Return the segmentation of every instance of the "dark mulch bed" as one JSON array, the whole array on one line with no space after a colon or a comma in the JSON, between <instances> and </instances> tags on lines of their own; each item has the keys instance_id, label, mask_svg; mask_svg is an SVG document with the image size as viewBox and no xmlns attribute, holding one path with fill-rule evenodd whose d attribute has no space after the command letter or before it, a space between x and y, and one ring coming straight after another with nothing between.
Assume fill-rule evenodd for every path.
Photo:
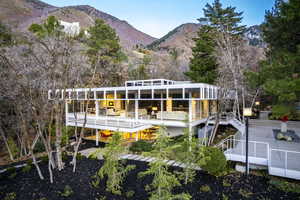
<instances>
[{"instance_id":1,"label":"dark mulch bed","mask_svg":"<svg viewBox=\"0 0 300 200\"><path fill-rule=\"evenodd\" d=\"M105 143L101 142L100 141L98 146L96 146L95 141L87 140L83 139L82 142L79 147L79 151L82 150L94 147L105 147ZM0 170L6 169L14 166L19 165L26 163L27 163L27 161L33 159L30 157L29 156L28 160L27 160L20 161L5 165L0 165ZM68 146L67 149L71 152L75 151L74 150L74 147L72 146ZM37 160L40 160L38 157Z\"/></svg>"},{"instance_id":2,"label":"dark mulch bed","mask_svg":"<svg viewBox=\"0 0 300 200\"><path fill-rule=\"evenodd\" d=\"M34 167L33 169L26 173L19 171L14 179L10 179L3 175L0 181L0 199L4 199L5 195L13 192L17 195L16 199L25 200L49 200L67 199L80 200L93 200L105 196L107 200L122 199L132 199L141 200L150 198L145 190L145 186L151 182L152 177L148 176L143 178L137 178L137 174L147 168L148 163L130 160L125 163L136 165L136 168L129 173L123 185L123 192L121 196L111 194L105 191L105 180L100 183L99 188L95 188L90 185L91 178L101 166L103 161L94 160L83 158L82 160L78 160L78 164L76 173L72 173L72 166L67 164L65 168L62 172L54 171L54 183L50 185L47 170L47 163L39 164L45 176L45 180L40 180ZM223 199L224 194L230 199L298 199L300 194L288 193L279 190L268 184L268 178L261 176L257 176L251 175L248 179L238 173L232 174L225 177L217 178L202 172L198 172L193 183L185 186L175 188L174 193L187 192L192 195L193 199L204 199L215 200ZM74 193L68 197L62 197L59 192L63 191L66 185L70 186ZM208 184L211 190L210 192L201 192L200 187ZM133 197L127 198L125 193L129 191L134 191ZM226 179L227 186L223 186L223 179ZM170 170L180 170L177 167Z\"/></svg>"}]
</instances>

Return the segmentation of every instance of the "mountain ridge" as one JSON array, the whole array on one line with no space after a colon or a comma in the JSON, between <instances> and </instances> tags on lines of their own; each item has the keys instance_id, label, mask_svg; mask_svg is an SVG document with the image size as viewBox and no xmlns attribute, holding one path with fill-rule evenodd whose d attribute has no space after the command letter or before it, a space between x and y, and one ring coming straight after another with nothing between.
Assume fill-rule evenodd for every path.
<instances>
[{"instance_id":1,"label":"mountain ridge","mask_svg":"<svg viewBox=\"0 0 300 200\"><path fill-rule=\"evenodd\" d=\"M101 18L102 19L115 30L120 39L121 44L124 48L131 49L140 44L145 45L145 46L157 39L138 30L127 22L111 15L103 12L91 6L87 5L70 6L62 7L56 7L38 0L0 0L0 20L7 23L11 25L12 28L23 32L27 30L29 26L33 23L40 23L48 17L48 16L53 15L64 21L71 22L80 21L80 26L86 28L92 25L91 22L97 18Z\"/></svg>"}]
</instances>

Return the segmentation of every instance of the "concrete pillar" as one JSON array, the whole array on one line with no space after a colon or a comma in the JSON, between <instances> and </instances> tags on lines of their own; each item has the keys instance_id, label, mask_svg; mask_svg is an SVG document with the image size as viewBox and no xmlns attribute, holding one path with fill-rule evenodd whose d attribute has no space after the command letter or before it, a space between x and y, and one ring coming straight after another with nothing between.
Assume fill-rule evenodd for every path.
<instances>
[{"instance_id":1,"label":"concrete pillar","mask_svg":"<svg viewBox=\"0 0 300 200\"><path fill-rule=\"evenodd\" d=\"M99 144L99 136L98 129L96 129L96 146L100 145Z\"/></svg>"},{"instance_id":2,"label":"concrete pillar","mask_svg":"<svg viewBox=\"0 0 300 200\"><path fill-rule=\"evenodd\" d=\"M138 141L138 132L136 132L136 136L135 140Z\"/></svg>"},{"instance_id":3,"label":"concrete pillar","mask_svg":"<svg viewBox=\"0 0 300 200\"><path fill-rule=\"evenodd\" d=\"M96 115L97 119L99 116L99 101L95 101L95 105Z\"/></svg>"},{"instance_id":4,"label":"concrete pillar","mask_svg":"<svg viewBox=\"0 0 300 200\"><path fill-rule=\"evenodd\" d=\"M162 101L163 97L162 91L160 96L161 98L161 103L160 101L161 105L160 104L161 110L160 108L161 113L160 120L163 120L163 99Z\"/></svg>"},{"instance_id":5,"label":"concrete pillar","mask_svg":"<svg viewBox=\"0 0 300 200\"><path fill-rule=\"evenodd\" d=\"M135 103L135 120L138 120L138 115L139 117L138 113L139 105L138 106L138 101L136 98Z\"/></svg>"},{"instance_id":6,"label":"concrete pillar","mask_svg":"<svg viewBox=\"0 0 300 200\"><path fill-rule=\"evenodd\" d=\"M69 102L65 101L65 117L66 117L65 121L66 119L65 123L67 126L68 120L68 103Z\"/></svg>"},{"instance_id":7,"label":"concrete pillar","mask_svg":"<svg viewBox=\"0 0 300 200\"><path fill-rule=\"evenodd\" d=\"M172 98L171 98L167 100L166 103L166 110L167 112L171 112L172 110Z\"/></svg>"},{"instance_id":8,"label":"concrete pillar","mask_svg":"<svg viewBox=\"0 0 300 200\"><path fill-rule=\"evenodd\" d=\"M189 93L189 107L188 118L188 122L189 128L190 136L191 138L192 125L191 127L192 117L193 112L192 99L192 95L190 91Z\"/></svg>"}]
</instances>

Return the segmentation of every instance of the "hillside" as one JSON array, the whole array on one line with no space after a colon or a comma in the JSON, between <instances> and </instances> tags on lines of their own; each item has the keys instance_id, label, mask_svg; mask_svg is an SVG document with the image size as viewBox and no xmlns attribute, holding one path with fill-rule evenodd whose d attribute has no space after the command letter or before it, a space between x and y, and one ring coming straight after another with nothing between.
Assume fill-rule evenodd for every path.
<instances>
[{"instance_id":1,"label":"hillside","mask_svg":"<svg viewBox=\"0 0 300 200\"><path fill-rule=\"evenodd\" d=\"M55 9L56 7L50 5L40 1L36 0L1 0L0 3L0 20L7 23L8 24L14 28L21 29L21 31L24 27L24 24L28 24L30 20L31 21L37 21L34 19L37 19L46 15L51 10Z\"/></svg>"},{"instance_id":2,"label":"hillside","mask_svg":"<svg viewBox=\"0 0 300 200\"><path fill-rule=\"evenodd\" d=\"M113 28L117 31L116 32L120 38L122 47L131 48L135 47L138 44L147 45L151 43L157 39L155 38L150 36L136 29L125 21L119 19L106 13L100 11L90 6L86 5L82 5L78 6L72 6L72 8L76 9L85 13L92 17L93 19L100 18L102 19Z\"/></svg>"},{"instance_id":3,"label":"hillside","mask_svg":"<svg viewBox=\"0 0 300 200\"><path fill-rule=\"evenodd\" d=\"M150 50L154 52L152 54L154 62L158 69L164 69L160 71L175 72L171 77L175 77L175 79L182 80L187 78L182 74L189 69L189 62L192 55L192 48L194 44L193 38L197 37L197 32L201 25L192 23L188 23L179 26L160 39L157 40L146 47ZM245 39L246 43L243 50L245 54L244 58L247 64L247 66L257 70L258 66L258 62L265 57L264 51L264 44L262 38L261 31L259 26L253 26L248 28L245 34ZM176 60L174 60L174 51L176 54Z\"/></svg>"},{"instance_id":4,"label":"hillside","mask_svg":"<svg viewBox=\"0 0 300 200\"><path fill-rule=\"evenodd\" d=\"M92 25L96 18L100 18L102 19L113 28L115 29L121 41L121 45L125 48L130 49L134 47L138 44L147 45L152 42L156 39L136 29L125 21L123 21L115 17L100 11L90 6L85 5L81 6L76 6L64 7L60 8L50 5L38 0L0 0L0 20L6 23L11 25L15 29L21 31L26 31L32 23L42 23L40 22L48 17L48 16L53 15L64 21L71 22L79 22L81 27L86 28Z\"/></svg>"}]
</instances>

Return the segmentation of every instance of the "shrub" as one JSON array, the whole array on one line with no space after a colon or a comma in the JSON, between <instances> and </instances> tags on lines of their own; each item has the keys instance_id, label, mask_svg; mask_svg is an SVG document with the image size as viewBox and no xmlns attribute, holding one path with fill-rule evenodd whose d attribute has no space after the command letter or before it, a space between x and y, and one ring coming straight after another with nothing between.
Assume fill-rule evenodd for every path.
<instances>
[{"instance_id":1,"label":"shrub","mask_svg":"<svg viewBox=\"0 0 300 200\"><path fill-rule=\"evenodd\" d=\"M15 140L11 137L9 137L7 142L13 156L15 158L19 156L19 149L14 141Z\"/></svg>"},{"instance_id":2,"label":"shrub","mask_svg":"<svg viewBox=\"0 0 300 200\"><path fill-rule=\"evenodd\" d=\"M85 159L84 158L85 156L80 153L77 153L76 159L79 160Z\"/></svg>"},{"instance_id":3,"label":"shrub","mask_svg":"<svg viewBox=\"0 0 300 200\"><path fill-rule=\"evenodd\" d=\"M8 175L9 180L10 179L14 179L16 176L17 175L16 168L12 167L11 167L6 170L6 171Z\"/></svg>"},{"instance_id":4,"label":"shrub","mask_svg":"<svg viewBox=\"0 0 300 200\"><path fill-rule=\"evenodd\" d=\"M231 185L231 184L228 180L224 179L223 180L223 186L226 187L230 187Z\"/></svg>"},{"instance_id":5,"label":"shrub","mask_svg":"<svg viewBox=\"0 0 300 200\"><path fill-rule=\"evenodd\" d=\"M126 197L128 198L132 198L134 196L135 192L131 190L126 192Z\"/></svg>"},{"instance_id":6,"label":"shrub","mask_svg":"<svg viewBox=\"0 0 300 200\"><path fill-rule=\"evenodd\" d=\"M206 192L207 194L207 192L211 192L211 190L210 186L206 185L204 185L200 187L200 191L202 192Z\"/></svg>"},{"instance_id":7,"label":"shrub","mask_svg":"<svg viewBox=\"0 0 300 200\"><path fill-rule=\"evenodd\" d=\"M72 188L68 185L66 185L63 192L59 192L62 197L68 197L72 195L73 193L73 192Z\"/></svg>"},{"instance_id":8,"label":"shrub","mask_svg":"<svg viewBox=\"0 0 300 200\"><path fill-rule=\"evenodd\" d=\"M15 200L16 198L16 193L12 192L12 193L5 194L7 195L4 197L4 200Z\"/></svg>"},{"instance_id":9,"label":"shrub","mask_svg":"<svg viewBox=\"0 0 300 200\"><path fill-rule=\"evenodd\" d=\"M222 200L229 200L229 197L227 195L223 194L222 195Z\"/></svg>"},{"instance_id":10,"label":"shrub","mask_svg":"<svg viewBox=\"0 0 300 200\"><path fill-rule=\"evenodd\" d=\"M300 184L294 183L289 182L278 179L273 178L273 179L270 180L269 183L270 184L274 186L280 190L287 192L289 192L300 193Z\"/></svg>"},{"instance_id":11,"label":"shrub","mask_svg":"<svg viewBox=\"0 0 300 200\"><path fill-rule=\"evenodd\" d=\"M38 140L34 148L34 153L38 153L45 152L45 147L42 141L40 140Z\"/></svg>"},{"instance_id":12,"label":"shrub","mask_svg":"<svg viewBox=\"0 0 300 200\"><path fill-rule=\"evenodd\" d=\"M68 155L67 152L63 151L65 152L62 152L62 160L65 161L68 159Z\"/></svg>"},{"instance_id":13,"label":"shrub","mask_svg":"<svg viewBox=\"0 0 300 200\"><path fill-rule=\"evenodd\" d=\"M207 171L210 174L215 176L219 176L224 174L227 168L227 163L226 158L222 151L220 149L213 147L203 147L204 149L204 156L206 157L206 161L199 164L203 170Z\"/></svg>"},{"instance_id":14,"label":"shrub","mask_svg":"<svg viewBox=\"0 0 300 200\"><path fill-rule=\"evenodd\" d=\"M130 151L135 152L141 153L142 152L149 152L153 149L152 147L152 143L142 140L141 140L134 142L130 148Z\"/></svg>"},{"instance_id":15,"label":"shrub","mask_svg":"<svg viewBox=\"0 0 300 200\"><path fill-rule=\"evenodd\" d=\"M48 163L49 159L47 155L45 156L43 156L40 158L43 163Z\"/></svg>"},{"instance_id":16,"label":"shrub","mask_svg":"<svg viewBox=\"0 0 300 200\"><path fill-rule=\"evenodd\" d=\"M238 193L245 198L249 198L253 193L250 192L244 189L240 189Z\"/></svg>"},{"instance_id":17,"label":"shrub","mask_svg":"<svg viewBox=\"0 0 300 200\"><path fill-rule=\"evenodd\" d=\"M22 172L25 173L29 172L32 168L32 163L30 162L31 163L27 162L27 164L22 168Z\"/></svg>"}]
</instances>

